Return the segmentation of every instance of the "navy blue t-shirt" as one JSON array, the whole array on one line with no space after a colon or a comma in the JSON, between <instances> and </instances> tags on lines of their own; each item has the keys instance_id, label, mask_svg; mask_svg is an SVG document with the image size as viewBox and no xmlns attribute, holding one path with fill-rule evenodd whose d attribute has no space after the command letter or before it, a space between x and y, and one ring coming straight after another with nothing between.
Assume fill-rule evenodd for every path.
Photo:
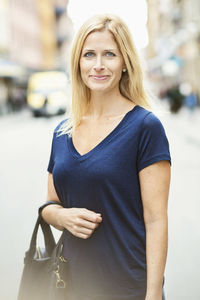
<instances>
[{"instance_id":1,"label":"navy blue t-shirt","mask_svg":"<svg viewBox=\"0 0 200 300\"><path fill-rule=\"evenodd\" d=\"M146 284L146 259L145 230L138 172L146 167L161 160L170 160L169 146L164 129L159 119L151 112L137 105L132 110L128 112L114 130L95 147L85 155L80 155L75 148L71 137L67 135L59 135L57 131L60 125L55 129L48 171L53 174L53 178L56 191L60 200L66 208L76 207L88 209L102 214L102 222L92 236L86 240L74 236L66 230L65 233L64 254L69 261L70 273L70 282L69 286L70 300L145 300Z\"/></svg>"}]
</instances>

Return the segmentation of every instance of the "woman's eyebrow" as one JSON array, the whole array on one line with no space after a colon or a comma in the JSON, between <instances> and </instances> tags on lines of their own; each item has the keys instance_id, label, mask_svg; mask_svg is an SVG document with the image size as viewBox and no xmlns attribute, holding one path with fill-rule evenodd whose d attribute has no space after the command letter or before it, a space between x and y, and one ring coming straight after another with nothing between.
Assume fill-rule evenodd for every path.
<instances>
[{"instance_id":1,"label":"woman's eyebrow","mask_svg":"<svg viewBox=\"0 0 200 300\"><path fill-rule=\"evenodd\" d=\"M104 52L109 51L118 51L118 49L116 48L112 48L114 49L105 49L103 50ZM88 49L87 48L83 49L84 53L86 51L90 51L94 52L96 50L92 49Z\"/></svg>"},{"instance_id":2,"label":"woman's eyebrow","mask_svg":"<svg viewBox=\"0 0 200 300\"><path fill-rule=\"evenodd\" d=\"M94 52L96 50L92 49L83 49L83 51L93 51Z\"/></svg>"},{"instance_id":3,"label":"woman's eyebrow","mask_svg":"<svg viewBox=\"0 0 200 300\"><path fill-rule=\"evenodd\" d=\"M103 51L117 51L119 49L116 48L112 48L114 49L106 49Z\"/></svg>"}]
</instances>

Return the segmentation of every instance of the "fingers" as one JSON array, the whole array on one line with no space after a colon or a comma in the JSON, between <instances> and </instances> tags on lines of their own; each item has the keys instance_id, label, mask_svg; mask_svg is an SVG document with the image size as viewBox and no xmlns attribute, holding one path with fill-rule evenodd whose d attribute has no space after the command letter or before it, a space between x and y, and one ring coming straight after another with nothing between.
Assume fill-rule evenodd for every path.
<instances>
[{"instance_id":1,"label":"fingers","mask_svg":"<svg viewBox=\"0 0 200 300\"><path fill-rule=\"evenodd\" d=\"M79 238L86 239L87 239L91 236L85 235L87 234L78 233L74 233L73 235Z\"/></svg>"},{"instance_id":2,"label":"fingers","mask_svg":"<svg viewBox=\"0 0 200 300\"><path fill-rule=\"evenodd\" d=\"M90 237L93 233L95 229L90 229L80 226L75 225L70 229L72 230L70 230L73 235L77 237L86 239Z\"/></svg>"},{"instance_id":3,"label":"fingers","mask_svg":"<svg viewBox=\"0 0 200 300\"><path fill-rule=\"evenodd\" d=\"M98 223L102 222L102 218L100 213L96 213L92 211L86 209L82 209L80 217L86 220L94 223Z\"/></svg>"},{"instance_id":4,"label":"fingers","mask_svg":"<svg viewBox=\"0 0 200 300\"><path fill-rule=\"evenodd\" d=\"M83 234L87 236L90 237L94 231L94 229L90 229L82 227L74 226L74 232L80 234L78 233Z\"/></svg>"},{"instance_id":5,"label":"fingers","mask_svg":"<svg viewBox=\"0 0 200 300\"><path fill-rule=\"evenodd\" d=\"M99 226L99 223L95 223L87 221L83 219L78 219L77 223L76 223L79 227L83 227L87 229L94 230Z\"/></svg>"},{"instance_id":6,"label":"fingers","mask_svg":"<svg viewBox=\"0 0 200 300\"><path fill-rule=\"evenodd\" d=\"M85 239L90 237L98 226L99 226L99 224L102 220L103 219L99 216L95 216L97 215L94 213L90 214L86 213L87 214L80 215L75 221L74 219L73 230L73 234L78 237L84 238ZM89 221L83 218L86 218L92 221Z\"/></svg>"},{"instance_id":7,"label":"fingers","mask_svg":"<svg viewBox=\"0 0 200 300\"><path fill-rule=\"evenodd\" d=\"M64 210L66 211L62 211L62 222L61 222L66 229L71 232L74 236L85 239L89 238L102 221L102 218L100 213L96 213L92 211L88 210L84 208L70 208Z\"/></svg>"}]
</instances>

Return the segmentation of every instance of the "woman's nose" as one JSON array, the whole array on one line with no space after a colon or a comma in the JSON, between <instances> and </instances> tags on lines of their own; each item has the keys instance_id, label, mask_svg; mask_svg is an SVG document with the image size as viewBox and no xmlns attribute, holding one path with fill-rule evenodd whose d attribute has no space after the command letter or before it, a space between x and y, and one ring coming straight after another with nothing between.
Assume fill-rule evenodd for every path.
<instances>
[{"instance_id":1,"label":"woman's nose","mask_svg":"<svg viewBox=\"0 0 200 300\"><path fill-rule=\"evenodd\" d=\"M93 67L96 71L99 71L104 69L105 68L103 64L102 57L101 56L97 56L95 62L95 63Z\"/></svg>"}]
</instances>

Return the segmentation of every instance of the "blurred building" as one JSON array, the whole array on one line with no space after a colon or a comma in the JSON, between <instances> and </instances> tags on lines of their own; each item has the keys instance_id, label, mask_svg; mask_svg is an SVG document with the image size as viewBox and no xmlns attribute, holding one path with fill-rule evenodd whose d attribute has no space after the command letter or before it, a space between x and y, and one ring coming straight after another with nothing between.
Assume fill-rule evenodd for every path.
<instances>
[{"instance_id":1,"label":"blurred building","mask_svg":"<svg viewBox=\"0 0 200 300\"><path fill-rule=\"evenodd\" d=\"M64 46L65 42L69 37L71 29L70 26L70 21L67 16L67 0L53 0L10 0L10 13L11 35L12 46L9 48L11 58L25 66L35 69L54 69L60 67L60 62L62 61L60 48Z\"/></svg>"},{"instance_id":2,"label":"blurred building","mask_svg":"<svg viewBox=\"0 0 200 300\"><path fill-rule=\"evenodd\" d=\"M52 62L50 63L49 55L51 57L51 61L53 61L54 50L55 46L55 42L53 38L52 33L46 32L43 25L45 18L42 14L42 12L45 8L47 9L46 13L46 18L49 18L49 27L51 28L54 20L50 19L48 5L44 5L43 10L39 4L37 8L37 1L29 0L9 0L9 6L10 32L11 32L9 49L8 50L8 54L11 60L16 62L26 67L33 69L40 69L47 65L47 61L50 67L52 66ZM47 60L44 55L48 47L50 51ZM42 1L42 3L46 4L46 1Z\"/></svg>"},{"instance_id":3,"label":"blurred building","mask_svg":"<svg viewBox=\"0 0 200 300\"><path fill-rule=\"evenodd\" d=\"M3 97L0 96L0 113L1 111L1 103L8 102L13 99L13 95L11 91L13 85L16 85L16 82L24 82L28 80L28 76L35 71L48 70L61 70L68 71L67 58L69 45L73 34L72 23L67 14L67 10L68 0L1 0L0 3L0 87Z\"/></svg>"},{"instance_id":4,"label":"blurred building","mask_svg":"<svg viewBox=\"0 0 200 300\"><path fill-rule=\"evenodd\" d=\"M68 16L67 7L68 9L68 4L69 0L55 0L54 9L55 16L56 20L56 25L55 29L56 37L56 64L59 68L64 70L69 71L69 58L70 46L74 31L73 32L73 27L71 19Z\"/></svg>"},{"instance_id":5,"label":"blurred building","mask_svg":"<svg viewBox=\"0 0 200 300\"><path fill-rule=\"evenodd\" d=\"M189 83L196 92L200 95L200 87L198 81L200 74L200 14L200 0L148 0L148 22L149 44L146 52L149 62L150 76L157 83L166 85L179 84L185 82Z\"/></svg>"},{"instance_id":6,"label":"blurred building","mask_svg":"<svg viewBox=\"0 0 200 300\"><path fill-rule=\"evenodd\" d=\"M70 43L73 32L72 23L67 14L67 10L68 0L1 0L0 5L0 58L5 57L10 59L10 60L23 66L35 70L63 68L64 56L66 62L66 50Z\"/></svg>"},{"instance_id":7,"label":"blurred building","mask_svg":"<svg viewBox=\"0 0 200 300\"><path fill-rule=\"evenodd\" d=\"M4 0L1 0L0 3L0 55L4 55L7 53L9 45L9 35L10 37L8 17L9 13L8 1Z\"/></svg>"}]
</instances>

